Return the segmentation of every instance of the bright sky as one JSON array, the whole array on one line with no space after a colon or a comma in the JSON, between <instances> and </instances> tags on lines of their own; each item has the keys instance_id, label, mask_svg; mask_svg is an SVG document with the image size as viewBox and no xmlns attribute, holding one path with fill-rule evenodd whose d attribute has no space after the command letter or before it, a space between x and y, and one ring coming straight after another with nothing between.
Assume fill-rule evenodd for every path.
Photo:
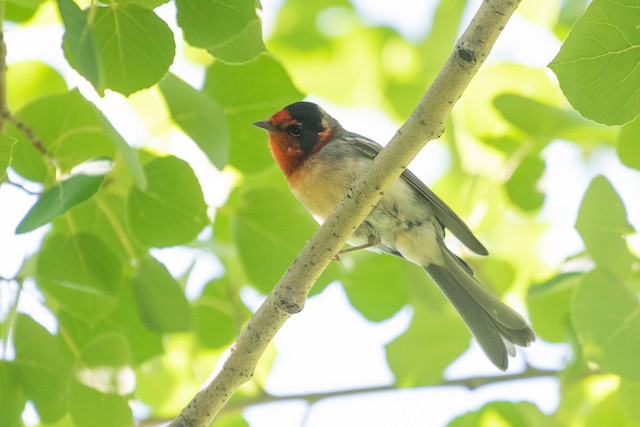
<instances>
[{"instance_id":1,"label":"bright sky","mask_svg":"<svg viewBox=\"0 0 640 427\"><path fill-rule=\"evenodd\" d=\"M278 352L267 386L273 394L282 395L359 388L391 384L394 378L386 365L384 346L406 328L411 318L411 308L406 308L389 320L375 324L367 321L351 308L340 285L334 284L308 302L303 312L288 321L275 339ZM486 387L469 392L461 388L406 390L327 400L314 405L309 413L303 401L257 406L243 412L253 427L316 427L335 427L365 425L370 427L444 425L458 414L475 409L490 400L531 401L547 412L553 411L558 403L558 390L555 380L531 380ZM549 262L556 263L581 248L581 241L573 229L578 204L591 177L603 170L627 202L630 219L640 218L640 199L634 193L640 186L637 174L629 173L610 152L602 151L587 168L573 166L582 154L567 144L556 142L545 151L547 181L552 182L543 216L554 219L542 249L549 257ZM2 185L0 193L0 276L13 277L24 258L37 248L46 228L23 236L14 236L13 231L35 199L10 186ZM79 85L87 97L92 91L85 82L79 80L63 61L60 47L61 29L48 27L36 28L30 27L26 30L12 28L6 34L10 63L26 59L41 59L61 70L73 85ZM516 16L505 30L493 54L493 58L513 58L531 65L546 65L560 46L548 33ZM434 1L418 2L411 0L356 0L355 5L370 22L392 24L409 37L418 37L428 27ZM395 132L395 124L377 111L347 109L322 103L347 128L384 142ZM147 139L146 126L137 120L120 95L108 94L104 100L92 95L90 99L104 109L115 126L130 142L139 143ZM537 342L512 363L512 373L522 368L525 359L538 368L556 368L569 355L565 347ZM215 171L208 165L186 137L177 135L168 147L193 165L202 183L228 181L229 177ZM474 375L498 375L476 344L446 371L448 379ZM431 143L416 161L414 169L426 183L433 182L446 168L447 150L437 143ZM39 304L40 297L32 284L27 284L21 299L20 309L28 312L50 329L55 330L54 318ZM199 261L189 292L197 295L198 288L218 267L210 256ZM202 72L179 59L173 70L195 85L202 80ZM281 0L262 0L266 34L271 31ZM153 252L177 274L185 268L185 259L175 262L175 249ZM220 186L205 186L205 191L209 204L219 205L224 199L212 189ZM12 297L4 286L0 290L0 314L5 314ZM242 296L252 309L256 309L262 297L247 289ZM173 19L172 4L160 7L163 18Z\"/></svg>"}]
</instances>

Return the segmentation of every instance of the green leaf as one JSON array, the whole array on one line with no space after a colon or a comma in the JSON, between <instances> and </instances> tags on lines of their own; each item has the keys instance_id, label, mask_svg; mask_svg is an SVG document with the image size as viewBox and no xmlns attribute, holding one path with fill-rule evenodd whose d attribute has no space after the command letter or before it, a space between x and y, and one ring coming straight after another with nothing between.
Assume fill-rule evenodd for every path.
<instances>
[{"instance_id":1,"label":"green leaf","mask_svg":"<svg viewBox=\"0 0 640 427\"><path fill-rule=\"evenodd\" d=\"M579 211L575 227L582 237L586 249L598 266L621 281L626 279L630 271L632 258L625 240L624 236L634 231L633 227L629 224L625 207L622 200L608 180L602 176L597 176L592 181L583 198Z\"/></svg>"},{"instance_id":2,"label":"green leaf","mask_svg":"<svg viewBox=\"0 0 640 427\"><path fill-rule=\"evenodd\" d=\"M501 296L508 292L512 287L516 278L516 269L511 260L501 258L494 255L482 259L476 264L474 259L467 260L475 272L475 276L480 283L487 284L495 295Z\"/></svg>"},{"instance_id":3,"label":"green leaf","mask_svg":"<svg viewBox=\"0 0 640 427\"><path fill-rule=\"evenodd\" d=\"M128 396L132 394L135 388L135 374L133 370L131 353L127 342L123 336L117 333L112 332L98 335L83 348L75 368L75 381L100 392L122 396Z\"/></svg>"},{"instance_id":4,"label":"green leaf","mask_svg":"<svg viewBox=\"0 0 640 427\"><path fill-rule=\"evenodd\" d=\"M523 1L517 10L518 15L522 16L534 23L546 28L552 27L557 21L560 10L560 1L556 0L532 0L528 1Z\"/></svg>"},{"instance_id":5,"label":"green leaf","mask_svg":"<svg viewBox=\"0 0 640 427\"><path fill-rule=\"evenodd\" d=\"M228 411L222 413L217 417L215 422L214 427L250 427L249 423L244 419L241 412L234 412Z\"/></svg>"},{"instance_id":6,"label":"green leaf","mask_svg":"<svg viewBox=\"0 0 640 427\"><path fill-rule=\"evenodd\" d=\"M191 45L207 49L218 60L228 63L243 63L251 61L266 50L264 46L260 21L256 13L256 0L236 0L232 2L221 0L176 0L178 25L183 29L185 40Z\"/></svg>"},{"instance_id":7,"label":"green leaf","mask_svg":"<svg viewBox=\"0 0 640 427\"><path fill-rule=\"evenodd\" d=\"M217 104L222 106L227 114L231 143L229 150L229 163L243 172L257 172L273 164L266 141L265 132L251 125L254 121L267 119L274 113L289 104L300 100L304 97L294 86L282 65L270 56L263 55L251 63L240 65L232 65L216 62L208 69L204 90Z\"/></svg>"},{"instance_id":8,"label":"green leaf","mask_svg":"<svg viewBox=\"0 0 640 427\"><path fill-rule=\"evenodd\" d=\"M151 86L158 82L168 70L173 60L175 52L175 45L173 34L167 24L148 8L135 3L114 3L109 7L94 5L85 10L80 10L72 0L58 0L58 5L66 30L63 40L63 47L65 56L73 68L93 84L97 91L102 95L105 89L110 89L126 95Z\"/></svg>"},{"instance_id":9,"label":"green leaf","mask_svg":"<svg viewBox=\"0 0 640 427\"><path fill-rule=\"evenodd\" d=\"M213 348L219 348L232 342L238 332L239 327L234 307L229 296L230 292L228 280L226 278L213 280L207 284L202 294L193 304L193 313L195 321L195 327L197 335L201 342L208 347Z\"/></svg>"},{"instance_id":10,"label":"green leaf","mask_svg":"<svg viewBox=\"0 0 640 427\"><path fill-rule=\"evenodd\" d=\"M135 258L143 254L146 250L139 246L127 231L125 218L126 214L125 204L127 196L120 191L110 192L115 189L111 186L107 186L90 199L71 210L62 218L57 219L53 224L55 232L69 233L80 232L94 234L101 240L120 258L123 263L128 263L131 258Z\"/></svg>"},{"instance_id":11,"label":"green leaf","mask_svg":"<svg viewBox=\"0 0 640 427\"><path fill-rule=\"evenodd\" d=\"M527 67L517 64L503 62L483 67L470 83L461 104L466 122L469 129L475 136L483 140L494 144L502 139L512 138L520 142L522 138L522 132L518 127L536 130L537 124L524 124L525 119L515 112L505 116L499 108L505 109L504 101L495 101L502 95L507 94L513 98L507 98L507 102L514 100L513 95L519 95L547 106L555 106L560 104L560 96L559 92L543 69ZM534 123L540 122L535 118L539 113L534 115ZM509 121L514 120L516 126Z\"/></svg>"},{"instance_id":12,"label":"green leaf","mask_svg":"<svg viewBox=\"0 0 640 427\"><path fill-rule=\"evenodd\" d=\"M135 3L141 5L150 9L154 9L159 6L168 2L170 0L106 0L105 3L126 4L131 3Z\"/></svg>"},{"instance_id":13,"label":"green leaf","mask_svg":"<svg viewBox=\"0 0 640 427\"><path fill-rule=\"evenodd\" d=\"M640 307L637 294L631 291L625 284L601 269L596 268L585 276L574 294L572 305L572 320L578 335L584 358L599 365L602 370L616 374L635 382L640 381L640 365L636 364L638 354L640 354Z\"/></svg>"},{"instance_id":14,"label":"green leaf","mask_svg":"<svg viewBox=\"0 0 640 427\"><path fill-rule=\"evenodd\" d=\"M538 209L542 206L544 199L544 195L538 188L538 183L541 178L544 171L545 164L539 154L534 152L524 157L505 184L505 188L510 199L515 205L526 211L534 211Z\"/></svg>"},{"instance_id":15,"label":"green leaf","mask_svg":"<svg viewBox=\"0 0 640 427\"><path fill-rule=\"evenodd\" d=\"M586 421L584 424L585 427L615 427L628 426L633 427L638 426L639 418L634 419L632 413L626 409L622 398L622 394L619 390L611 393L602 400L597 403L591 412L587 414ZM637 389L634 398L636 402L639 395Z\"/></svg>"},{"instance_id":16,"label":"green leaf","mask_svg":"<svg viewBox=\"0 0 640 427\"><path fill-rule=\"evenodd\" d=\"M161 81L159 86L167 104L173 120L198 146L207 156L212 163L220 170L226 165L228 153L229 137L229 132L225 115L223 110L219 105L203 92L197 90L173 74L169 73Z\"/></svg>"},{"instance_id":17,"label":"green leaf","mask_svg":"<svg viewBox=\"0 0 640 427\"><path fill-rule=\"evenodd\" d=\"M0 133L0 181L5 177L7 169L11 163L13 149L17 140L8 136L3 133Z\"/></svg>"},{"instance_id":18,"label":"green leaf","mask_svg":"<svg viewBox=\"0 0 640 427\"><path fill-rule=\"evenodd\" d=\"M82 384L76 381L71 381L67 390L69 411L74 424L78 426L107 427L118 427L134 425L132 414L128 402L128 398L112 394L103 393Z\"/></svg>"},{"instance_id":19,"label":"green leaf","mask_svg":"<svg viewBox=\"0 0 640 427\"><path fill-rule=\"evenodd\" d=\"M421 95L425 91L424 82L431 82L449 56L458 34L467 4L466 0L449 0L439 2L431 21L431 30L427 37L416 46L412 46L399 35L389 36L387 40L383 40L381 48L374 50L373 55L378 56L381 49L386 59L390 59L385 63L379 62L383 64L383 70L387 78L387 83L384 88L385 101L389 102L394 110L396 116L402 121L412 112ZM397 75L389 71L390 66L398 70ZM344 61L345 66L354 65L349 61ZM408 58L414 58L406 64L402 62ZM378 34L372 34L372 38L379 39ZM319 51L324 51L326 47L320 46ZM417 66L410 66L417 62Z\"/></svg>"},{"instance_id":20,"label":"green leaf","mask_svg":"<svg viewBox=\"0 0 640 427\"><path fill-rule=\"evenodd\" d=\"M132 286L123 286L120 293L115 307L105 319L93 324L88 324L81 319L70 315L62 310L58 315L59 328L65 331L65 339L69 342L73 342L73 346L77 348L83 348L87 346L98 336L115 334L126 339L134 364L138 365L149 360L153 357L162 354L162 348L161 335L151 331L143 324L137 307L134 298Z\"/></svg>"},{"instance_id":21,"label":"green leaf","mask_svg":"<svg viewBox=\"0 0 640 427\"><path fill-rule=\"evenodd\" d=\"M456 417L446 426L451 427L465 427L469 426L482 427L559 427L552 417L545 414L535 405L529 402L501 402L497 401L488 403L478 410Z\"/></svg>"},{"instance_id":22,"label":"green leaf","mask_svg":"<svg viewBox=\"0 0 640 427\"><path fill-rule=\"evenodd\" d=\"M128 144L120 134L111 124L105 116L97 109L95 109L98 120L102 126L104 132L110 139L122 157L130 172L137 188L143 191L147 189L147 180L141 163L137 156L136 151L130 146Z\"/></svg>"},{"instance_id":23,"label":"green leaf","mask_svg":"<svg viewBox=\"0 0 640 427\"><path fill-rule=\"evenodd\" d=\"M617 150L618 155L622 163L626 166L640 170L640 118L638 118L624 126L619 134Z\"/></svg>"},{"instance_id":24,"label":"green leaf","mask_svg":"<svg viewBox=\"0 0 640 427\"><path fill-rule=\"evenodd\" d=\"M104 179L104 175L91 175L77 174L51 187L41 194L38 200L23 219L17 227L16 234L20 234L28 232L48 223L58 216L63 214L72 207L86 200L96 193Z\"/></svg>"},{"instance_id":25,"label":"green leaf","mask_svg":"<svg viewBox=\"0 0 640 427\"><path fill-rule=\"evenodd\" d=\"M637 65L640 61L640 34L637 30L640 7L635 0L594 0L574 26L557 55L549 65L558 78L562 90L573 107L585 117L607 125L619 125L630 121L640 114L640 69Z\"/></svg>"},{"instance_id":26,"label":"green leaf","mask_svg":"<svg viewBox=\"0 0 640 427\"><path fill-rule=\"evenodd\" d=\"M466 350L469 345L470 334L461 320L451 307L439 311L430 306L428 310L420 305L414 305L414 316L408 330L386 346L388 364L395 376L397 385L403 387L412 387L424 385L432 385L441 380L444 369Z\"/></svg>"},{"instance_id":27,"label":"green leaf","mask_svg":"<svg viewBox=\"0 0 640 427\"><path fill-rule=\"evenodd\" d=\"M127 226L131 234L141 245L149 247L166 247L185 243L194 239L198 234L209 222L206 212L206 206L200 185L193 171L186 162L173 156L169 156L155 159L145 165L144 170L148 180L148 186L145 191L135 188L130 189L127 199Z\"/></svg>"},{"instance_id":28,"label":"green leaf","mask_svg":"<svg viewBox=\"0 0 640 427\"><path fill-rule=\"evenodd\" d=\"M362 252L342 259L338 265L343 272L340 277L351 304L364 316L370 321L382 321L392 316L409 302L409 285L417 283L426 286L431 286L425 272L403 260L393 257L361 251Z\"/></svg>"},{"instance_id":29,"label":"green leaf","mask_svg":"<svg viewBox=\"0 0 640 427\"><path fill-rule=\"evenodd\" d=\"M232 230L242 264L247 275L258 290L263 293L268 293L282 276L304 246L306 241L318 227L306 211L293 197L281 191L269 188L246 191L243 197L238 209L232 219Z\"/></svg>"},{"instance_id":30,"label":"green leaf","mask_svg":"<svg viewBox=\"0 0 640 427\"><path fill-rule=\"evenodd\" d=\"M134 274L132 281L135 299L143 322L150 330L160 333L166 333L188 331L191 327L190 309L185 296L179 285L171 275L165 266L149 255L141 260Z\"/></svg>"},{"instance_id":31,"label":"green leaf","mask_svg":"<svg viewBox=\"0 0 640 427\"><path fill-rule=\"evenodd\" d=\"M105 320L106 331L115 330L127 338L128 346L131 350L135 365L139 365L157 355L162 354L163 349L160 335L149 330L144 324L135 301L134 291L131 286L124 286L121 292L116 306Z\"/></svg>"},{"instance_id":32,"label":"green leaf","mask_svg":"<svg viewBox=\"0 0 640 427\"><path fill-rule=\"evenodd\" d=\"M10 111L17 111L30 102L40 97L67 92L67 85L63 77L54 69L45 63L38 61L23 61L21 62L13 63L8 67L6 72L7 86L7 92L6 96Z\"/></svg>"},{"instance_id":33,"label":"green leaf","mask_svg":"<svg viewBox=\"0 0 640 427\"><path fill-rule=\"evenodd\" d=\"M4 19L16 22L25 22L32 18L35 13L44 0L7 0L5 2Z\"/></svg>"},{"instance_id":34,"label":"green leaf","mask_svg":"<svg viewBox=\"0 0 640 427\"><path fill-rule=\"evenodd\" d=\"M494 106L504 118L530 136L545 144L554 139L562 138L574 141L598 143L613 141L617 134L616 130L593 122L582 117L573 110L568 110L522 95L511 93L503 93L496 96L493 102Z\"/></svg>"},{"instance_id":35,"label":"green leaf","mask_svg":"<svg viewBox=\"0 0 640 427\"><path fill-rule=\"evenodd\" d=\"M41 183L54 176L54 169L47 156L52 157L61 171L66 172L75 166L90 159L101 158L113 158L115 152L113 142L105 132L99 114L94 106L83 97L77 89L63 94L41 98L27 105L17 114L17 118L28 126L31 132L42 145L42 150L46 151L46 155L34 147L34 142L27 137L23 131L10 124L7 127L7 134L19 140L13 151L12 167L16 172L27 179Z\"/></svg>"},{"instance_id":36,"label":"green leaf","mask_svg":"<svg viewBox=\"0 0 640 427\"><path fill-rule=\"evenodd\" d=\"M94 323L108 314L114 307L117 301L118 293L122 280L121 263L115 254L98 238L94 235L86 233L77 234L56 234L46 239L37 259L36 270L36 278L43 291L54 299L65 310L89 323Z\"/></svg>"},{"instance_id":37,"label":"green leaf","mask_svg":"<svg viewBox=\"0 0 640 427\"><path fill-rule=\"evenodd\" d=\"M571 327L570 318L570 304L574 290L582 279L583 275L576 273L563 273L544 283L530 287L528 292L527 303L533 328L538 336L546 341L553 342L566 342L569 335Z\"/></svg>"},{"instance_id":38,"label":"green leaf","mask_svg":"<svg viewBox=\"0 0 640 427\"><path fill-rule=\"evenodd\" d=\"M71 363L66 352L62 351L58 341L42 326L25 314L17 314L13 335L13 342L15 349L15 358L14 363L18 370L18 376L21 387L27 398L33 402L43 423L52 423L62 417L66 411L65 398L65 389L69 378Z\"/></svg>"},{"instance_id":39,"label":"green leaf","mask_svg":"<svg viewBox=\"0 0 640 427\"><path fill-rule=\"evenodd\" d=\"M21 415L27 400L23 390L20 386L18 372L15 363L2 360L0 363L0 384L3 384L0 388L0 401L3 403L0 406L0 419L6 427L18 427L23 425L21 422Z\"/></svg>"}]
</instances>

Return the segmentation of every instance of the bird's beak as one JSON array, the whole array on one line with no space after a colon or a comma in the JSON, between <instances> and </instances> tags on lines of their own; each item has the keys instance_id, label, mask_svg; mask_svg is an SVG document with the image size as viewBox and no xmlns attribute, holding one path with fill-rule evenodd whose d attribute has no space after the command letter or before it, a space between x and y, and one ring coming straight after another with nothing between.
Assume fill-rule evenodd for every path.
<instances>
[{"instance_id":1,"label":"bird's beak","mask_svg":"<svg viewBox=\"0 0 640 427\"><path fill-rule=\"evenodd\" d=\"M268 131L272 131L276 129L275 128L268 120L265 120L261 121L257 121L252 124L255 126L261 128Z\"/></svg>"}]
</instances>

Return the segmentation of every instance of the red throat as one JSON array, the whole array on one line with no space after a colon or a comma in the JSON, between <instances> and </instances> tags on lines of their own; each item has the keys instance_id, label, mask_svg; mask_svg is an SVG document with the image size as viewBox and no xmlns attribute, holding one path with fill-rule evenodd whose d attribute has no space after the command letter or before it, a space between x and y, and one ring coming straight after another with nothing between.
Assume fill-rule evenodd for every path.
<instances>
[{"instance_id":1,"label":"red throat","mask_svg":"<svg viewBox=\"0 0 640 427\"><path fill-rule=\"evenodd\" d=\"M305 155L299 147L296 142L292 141L285 135L271 131L269 134L269 147L273 157L287 178L294 173L301 165L304 160Z\"/></svg>"}]
</instances>

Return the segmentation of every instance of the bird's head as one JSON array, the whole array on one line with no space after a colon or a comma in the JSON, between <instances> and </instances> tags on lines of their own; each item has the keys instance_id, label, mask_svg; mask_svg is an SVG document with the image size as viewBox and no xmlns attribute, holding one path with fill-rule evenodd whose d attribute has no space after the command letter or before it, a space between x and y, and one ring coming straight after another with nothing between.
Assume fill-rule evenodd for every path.
<instances>
[{"instance_id":1,"label":"bird's head","mask_svg":"<svg viewBox=\"0 0 640 427\"><path fill-rule=\"evenodd\" d=\"M253 122L255 126L265 129L269 135L269 147L274 158L287 177L296 171L304 162L308 158L316 153L324 146L333 139L336 134L341 128L337 121L316 104L308 102L296 102L276 112L268 120Z\"/></svg>"}]
</instances>

